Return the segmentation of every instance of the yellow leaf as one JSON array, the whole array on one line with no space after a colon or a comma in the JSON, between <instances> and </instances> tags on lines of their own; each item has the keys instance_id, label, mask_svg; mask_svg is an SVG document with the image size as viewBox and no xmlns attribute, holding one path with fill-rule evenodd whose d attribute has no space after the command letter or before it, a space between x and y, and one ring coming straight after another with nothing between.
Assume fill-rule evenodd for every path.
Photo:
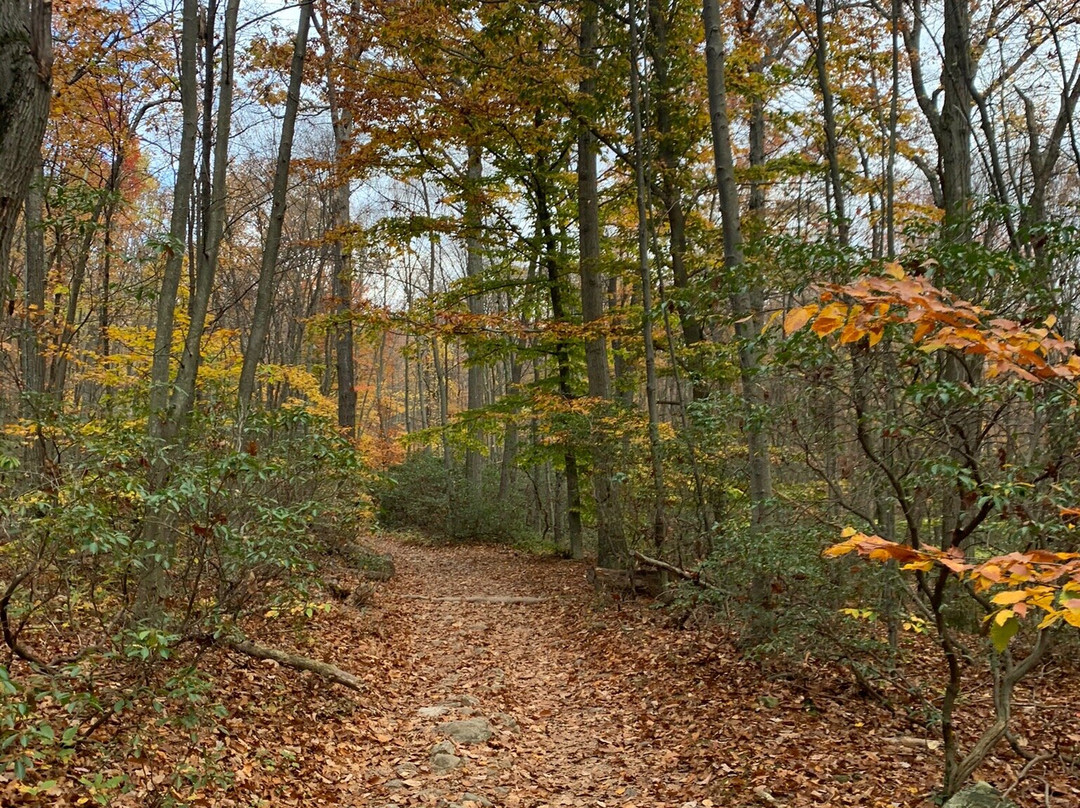
<instances>
[{"instance_id":1,"label":"yellow leaf","mask_svg":"<svg viewBox=\"0 0 1080 808\"><path fill-rule=\"evenodd\" d=\"M1001 609L993 617L995 624L1000 626L1005 624L1010 619L1014 617L1014 612L1009 609Z\"/></svg>"},{"instance_id":2,"label":"yellow leaf","mask_svg":"<svg viewBox=\"0 0 1080 808\"><path fill-rule=\"evenodd\" d=\"M1049 627L1057 623L1061 618L1061 612L1050 611L1038 625L1037 629L1041 630Z\"/></svg>"},{"instance_id":3,"label":"yellow leaf","mask_svg":"<svg viewBox=\"0 0 1080 808\"><path fill-rule=\"evenodd\" d=\"M785 335L789 335L794 332L803 328L810 319L818 312L819 308L817 304L812 304L789 311L784 320L783 327Z\"/></svg>"},{"instance_id":4,"label":"yellow leaf","mask_svg":"<svg viewBox=\"0 0 1080 808\"><path fill-rule=\"evenodd\" d=\"M820 336L827 336L843 326L847 319L848 309L846 305L838 302L833 302L820 311L811 329Z\"/></svg>"},{"instance_id":5,"label":"yellow leaf","mask_svg":"<svg viewBox=\"0 0 1080 808\"><path fill-rule=\"evenodd\" d=\"M1028 594L1027 590L1012 590L998 593L991 598L991 602L998 605L1008 606L1026 600Z\"/></svg>"},{"instance_id":6,"label":"yellow leaf","mask_svg":"<svg viewBox=\"0 0 1080 808\"><path fill-rule=\"evenodd\" d=\"M1058 319L1055 314L1050 314L1044 321L1044 325L1048 328L1053 328L1056 323Z\"/></svg>"},{"instance_id":7,"label":"yellow leaf","mask_svg":"<svg viewBox=\"0 0 1080 808\"><path fill-rule=\"evenodd\" d=\"M887 262L883 268L883 274L896 280L901 280L906 276L903 267L897 262Z\"/></svg>"},{"instance_id":8,"label":"yellow leaf","mask_svg":"<svg viewBox=\"0 0 1080 808\"><path fill-rule=\"evenodd\" d=\"M921 561L913 562L903 565L902 570L911 570L927 572L931 571L934 566L934 561L929 559Z\"/></svg>"}]
</instances>

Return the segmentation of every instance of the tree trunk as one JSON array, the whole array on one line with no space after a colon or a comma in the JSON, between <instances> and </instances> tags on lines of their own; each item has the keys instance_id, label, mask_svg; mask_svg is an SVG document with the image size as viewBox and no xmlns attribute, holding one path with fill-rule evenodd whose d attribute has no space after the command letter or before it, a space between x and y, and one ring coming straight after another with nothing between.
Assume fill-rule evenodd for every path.
<instances>
[{"instance_id":1,"label":"tree trunk","mask_svg":"<svg viewBox=\"0 0 1080 808\"><path fill-rule=\"evenodd\" d=\"M735 330L739 345L739 354L748 456L749 487L753 524L759 526L766 521L767 503L772 494L767 440L760 423L765 404L765 395L758 379L759 360L754 341L758 335L756 319L761 313L754 311L744 258L738 194L734 176L734 164L730 140L726 90L724 42L717 0L703 0L703 22L705 30L708 93L715 167L721 209L725 267L732 283L731 304L736 323Z\"/></svg>"},{"instance_id":2,"label":"tree trunk","mask_svg":"<svg viewBox=\"0 0 1080 808\"><path fill-rule=\"evenodd\" d=\"M651 44L654 81L656 86L654 103L657 135L655 144L660 172L660 192L666 213L669 232L669 252L675 289L686 290L690 283L685 262L687 246L685 207L679 176L679 157L672 120L672 106L679 102L672 97L682 88L672 88L670 77L670 55L667 18L659 0L648 0L648 12L651 37L647 37L647 45ZM703 329L690 304L684 300L678 303L679 320L684 344L690 350L704 339ZM692 384L691 391L692 399L706 398L709 391L698 361L690 360L688 366Z\"/></svg>"},{"instance_id":3,"label":"tree trunk","mask_svg":"<svg viewBox=\"0 0 1080 808\"><path fill-rule=\"evenodd\" d=\"M22 416L33 422L35 437L28 447L27 468L35 474L43 474L45 469L46 449L40 422L49 409L45 401L45 365L40 335L45 304L46 265L42 215L44 203L44 177L40 158L32 172L33 178L27 190L25 200L25 228L26 248L24 282L25 286L25 307L21 346L24 382Z\"/></svg>"},{"instance_id":4,"label":"tree trunk","mask_svg":"<svg viewBox=\"0 0 1080 808\"><path fill-rule=\"evenodd\" d=\"M579 39L579 54L583 73L579 88L580 100L577 141L578 212L582 314L584 325L599 324L604 314L605 285L600 269L600 236L596 141L589 115L596 96L596 80L598 9L597 0L582 0ZM592 477L596 508L598 564L603 567L623 567L629 561L622 521L621 494L614 477L613 461L607 434L598 434L593 441L593 464ZM597 328L586 339L586 360L589 397L606 403L611 399L606 336Z\"/></svg>"},{"instance_id":5,"label":"tree trunk","mask_svg":"<svg viewBox=\"0 0 1080 808\"><path fill-rule=\"evenodd\" d=\"M226 206L228 157L231 130L235 44L240 0L228 0L221 49L220 90L212 155L212 174L208 170L204 188L202 227L196 250L196 282L190 298L188 330L169 404L168 430L174 433L182 427L194 402L196 381L201 357L201 345L217 269L220 246L224 231ZM204 166L209 163L210 152L209 133L209 107L212 101L212 84L208 76L204 112L207 116L204 126ZM212 28L207 31L206 58L209 66L214 52Z\"/></svg>"},{"instance_id":6,"label":"tree trunk","mask_svg":"<svg viewBox=\"0 0 1080 808\"><path fill-rule=\"evenodd\" d=\"M653 312L652 295L652 282L649 257L649 237L648 202L645 169L645 155L641 103L640 77L638 71L638 38L636 2L631 0L629 12L630 24L630 98L632 111L638 232L638 247L639 269L642 286L644 359L646 370L646 395L649 429L650 458L652 463L654 495L653 543L658 550L663 543L666 531L664 480L658 419L656 360L652 323Z\"/></svg>"},{"instance_id":7,"label":"tree trunk","mask_svg":"<svg viewBox=\"0 0 1080 808\"><path fill-rule=\"evenodd\" d=\"M275 276L284 220L289 173L295 125L298 111L312 2L307 0L301 4L290 72L290 80L280 138L271 199L271 213L263 248L251 334L244 356L239 385L239 406L243 416L248 412L255 384L255 373L262 356L269 327L275 283Z\"/></svg>"},{"instance_id":8,"label":"tree trunk","mask_svg":"<svg viewBox=\"0 0 1080 808\"><path fill-rule=\"evenodd\" d=\"M826 156L829 168L829 177L839 242L841 247L847 247L849 243L849 222L846 215L846 202L840 163L834 100L828 70L828 40L825 25L824 0L814 0L815 28L816 39L814 51L817 79L822 101L823 127L825 138Z\"/></svg>"},{"instance_id":9,"label":"tree trunk","mask_svg":"<svg viewBox=\"0 0 1080 808\"><path fill-rule=\"evenodd\" d=\"M41 158L41 146L49 111L53 58L51 28L52 0L0 0L0 154L3 158L0 162L0 274L6 277L9 270L10 248L33 174Z\"/></svg>"},{"instance_id":10,"label":"tree trunk","mask_svg":"<svg viewBox=\"0 0 1080 808\"><path fill-rule=\"evenodd\" d=\"M466 248L466 272L469 289L467 302L470 314L477 317L483 313L483 300L477 288L482 273L483 261L480 244L481 213L480 209L479 186L482 179L482 152L476 144L470 144L467 148L467 168L465 182L465 201L464 224ZM483 457L477 446L481 439L480 430L470 421L468 429L469 437L465 461L466 483L474 496L481 492ZM468 357L467 408L470 414L474 414L483 408L485 396L484 367L480 362L475 350L470 348Z\"/></svg>"}]
</instances>

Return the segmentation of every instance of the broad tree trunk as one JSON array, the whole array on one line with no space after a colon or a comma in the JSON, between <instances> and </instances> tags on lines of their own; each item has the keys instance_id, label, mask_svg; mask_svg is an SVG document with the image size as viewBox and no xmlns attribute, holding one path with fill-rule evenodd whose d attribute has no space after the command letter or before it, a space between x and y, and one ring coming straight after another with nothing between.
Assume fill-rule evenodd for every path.
<instances>
[{"instance_id":1,"label":"broad tree trunk","mask_svg":"<svg viewBox=\"0 0 1080 808\"><path fill-rule=\"evenodd\" d=\"M35 167L40 162L42 141L49 112L53 58L51 28L52 0L0 0L0 153L3 157L0 161L0 274L6 276L9 270L10 249Z\"/></svg>"}]
</instances>

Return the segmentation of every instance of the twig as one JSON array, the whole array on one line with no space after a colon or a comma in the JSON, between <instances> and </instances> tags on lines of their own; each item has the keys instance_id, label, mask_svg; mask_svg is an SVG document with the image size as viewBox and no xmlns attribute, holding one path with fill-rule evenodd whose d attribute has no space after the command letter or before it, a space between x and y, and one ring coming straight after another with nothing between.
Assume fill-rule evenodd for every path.
<instances>
[{"instance_id":1,"label":"twig","mask_svg":"<svg viewBox=\"0 0 1080 808\"><path fill-rule=\"evenodd\" d=\"M1018 774L1014 783L1002 793L1002 799L1007 798L1011 793L1020 783L1024 779L1034 766L1053 757L1052 753L1044 753L1046 754L1037 755L1029 759L1028 761Z\"/></svg>"}]
</instances>

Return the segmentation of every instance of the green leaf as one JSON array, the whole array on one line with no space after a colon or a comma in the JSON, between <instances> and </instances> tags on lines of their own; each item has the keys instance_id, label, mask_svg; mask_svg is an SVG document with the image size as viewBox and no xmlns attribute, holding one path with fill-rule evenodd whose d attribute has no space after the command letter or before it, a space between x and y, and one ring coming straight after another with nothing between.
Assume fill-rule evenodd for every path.
<instances>
[{"instance_id":1,"label":"green leaf","mask_svg":"<svg viewBox=\"0 0 1080 808\"><path fill-rule=\"evenodd\" d=\"M1020 620L1014 616L1006 620L1000 624L996 621L991 624L990 631L990 639L995 649L1000 653L1005 651L1010 641L1017 633L1020 627Z\"/></svg>"}]
</instances>

